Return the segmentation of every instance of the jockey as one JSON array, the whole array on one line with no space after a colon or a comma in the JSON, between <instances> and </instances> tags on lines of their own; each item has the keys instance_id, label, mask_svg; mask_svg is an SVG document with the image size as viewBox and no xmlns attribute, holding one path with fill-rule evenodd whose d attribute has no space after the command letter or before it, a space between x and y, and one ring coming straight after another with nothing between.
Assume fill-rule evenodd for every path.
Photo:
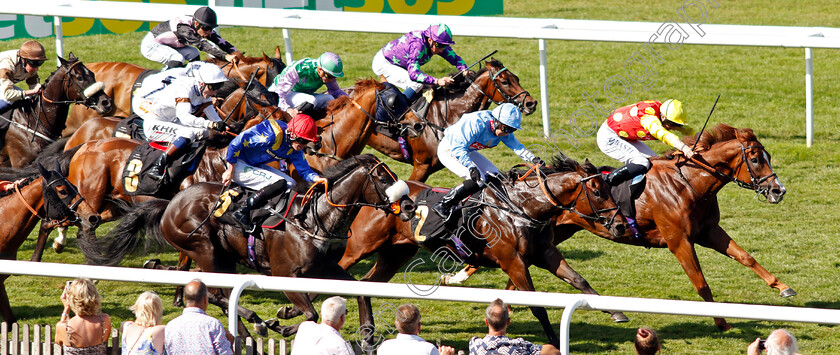
<instances>
[{"instance_id":1,"label":"jockey","mask_svg":"<svg viewBox=\"0 0 840 355\"><path fill-rule=\"evenodd\" d=\"M301 177L309 183L324 179L311 169L301 150L310 142L317 142L321 139L317 134L317 128L311 117L305 114L299 114L287 124L278 120L268 119L239 134L229 145L226 156L227 168L222 176L223 183L227 184L232 181L246 188L257 190L233 215L242 225L248 233L253 233L256 228L250 221L250 211L263 206L269 199L282 193L289 187L293 187L297 184L292 177L266 164L274 161L285 160L293 165Z\"/></svg>"},{"instance_id":2,"label":"jockey","mask_svg":"<svg viewBox=\"0 0 840 355\"><path fill-rule=\"evenodd\" d=\"M502 142L524 160L536 164L543 164L542 160L534 155L517 140L512 133L521 128L521 113L515 105L509 103L505 103L490 111L478 111L465 114L454 124L446 129L438 147L437 154L441 164L466 181L452 189L432 208L444 221L450 218L453 208L458 202L478 191L482 188L481 181L486 180L487 175L496 175L500 170L477 150L494 147Z\"/></svg>"},{"instance_id":3,"label":"jockey","mask_svg":"<svg viewBox=\"0 0 840 355\"><path fill-rule=\"evenodd\" d=\"M217 113L212 103L212 99L216 92L224 83L226 79L221 69L214 65L203 65L193 76L174 76L169 85L157 81L147 82L135 93L132 102L134 112L143 119L143 127L146 137L151 141L164 141L170 143L165 152L159 159L149 173L154 179L161 179L164 175L167 163L177 158L191 142L208 136L208 129L224 131L226 126ZM207 119L196 116L198 108L202 110Z\"/></svg>"},{"instance_id":4,"label":"jockey","mask_svg":"<svg viewBox=\"0 0 840 355\"><path fill-rule=\"evenodd\" d=\"M39 67L47 60L44 48L39 42L31 40L22 44L21 49L0 52L0 115L10 110L14 104L25 97L40 93L42 89L37 72ZM24 90L15 86L15 84L24 80L28 84L29 90Z\"/></svg>"},{"instance_id":5,"label":"jockey","mask_svg":"<svg viewBox=\"0 0 840 355\"><path fill-rule=\"evenodd\" d=\"M301 111L309 115L312 108L319 110L324 109L330 101L341 96L348 96L337 84L336 78L344 76L342 61L338 55L332 52L324 52L318 59L304 58L294 62L285 68L281 73L274 77L273 82L267 90L277 93L279 97L279 108L287 112L294 118ZM325 85L329 94L317 94L314 92Z\"/></svg>"},{"instance_id":6,"label":"jockey","mask_svg":"<svg viewBox=\"0 0 840 355\"><path fill-rule=\"evenodd\" d=\"M453 51L450 45L454 44L451 32L448 26L444 24L435 24L422 31L412 31L390 42L380 49L374 57L372 63L372 68L375 74L384 76L387 81L403 89L410 103L414 94L421 91L424 84L436 84L440 86L447 86L455 80L448 76L440 78L435 78L424 73L420 70L420 66L426 63L435 55L441 56L460 71L467 70L465 62Z\"/></svg>"},{"instance_id":7,"label":"jockey","mask_svg":"<svg viewBox=\"0 0 840 355\"><path fill-rule=\"evenodd\" d=\"M205 6L197 9L192 17L187 16L177 17L169 21L163 22L154 27L143 39L141 45L141 53L147 59L165 64L164 69L184 66L185 62L197 59L200 55L199 49L217 58L232 62L239 54L233 45L227 42L212 30L217 26L217 16L213 9Z\"/></svg>"},{"instance_id":8,"label":"jockey","mask_svg":"<svg viewBox=\"0 0 840 355\"><path fill-rule=\"evenodd\" d=\"M605 181L612 186L616 186L638 175L643 175L652 167L648 158L656 155L653 150L640 141L657 139L682 152L689 159L695 154L690 147L682 142L680 138L668 130L677 130L684 134L690 134L690 130L686 125L686 114L680 101L671 99L663 102L649 100L616 109L601 126L597 134L597 143L600 150L610 157L620 161L625 165L606 176ZM641 238L634 216L625 216L636 238Z\"/></svg>"}]
</instances>

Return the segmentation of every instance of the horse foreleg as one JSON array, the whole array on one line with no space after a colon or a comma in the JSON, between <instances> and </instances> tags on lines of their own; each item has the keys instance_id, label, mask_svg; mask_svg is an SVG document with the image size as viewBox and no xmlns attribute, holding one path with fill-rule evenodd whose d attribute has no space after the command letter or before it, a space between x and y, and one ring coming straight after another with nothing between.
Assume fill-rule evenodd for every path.
<instances>
[{"instance_id":1,"label":"horse foreleg","mask_svg":"<svg viewBox=\"0 0 840 355\"><path fill-rule=\"evenodd\" d=\"M668 239L668 247L677 259L692 283L703 300L709 302L714 302L713 296L709 286L702 272L693 244L689 242L685 236ZM718 328L725 331L733 328L722 318L714 318L715 323Z\"/></svg>"},{"instance_id":2,"label":"horse foreleg","mask_svg":"<svg viewBox=\"0 0 840 355\"><path fill-rule=\"evenodd\" d=\"M11 324L16 322L17 318L12 311L7 292L6 293L5 283L6 279L11 275L0 275L0 312L3 316L4 320L7 324Z\"/></svg>"},{"instance_id":3,"label":"horse foreleg","mask_svg":"<svg viewBox=\"0 0 840 355\"><path fill-rule=\"evenodd\" d=\"M725 231L719 226L717 226L709 232L707 239L699 240L698 243L703 246L710 248L730 257L753 271L771 287L779 290L782 297L789 297L797 294L792 288L782 282L758 263L750 254L737 245Z\"/></svg>"},{"instance_id":4,"label":"horse foreleg","mask_svg":"<svg viewBox=\"0 0 840 355\"><path fill-rule=\"evenodd\" d=\"M58 235L54 240L54 242L52 246L54 251L57 253L62 253L64 249L66 240L66 235L68 227L57 227Z\"/></svg>"},{"instance_id":5,"label":"horse foreleg","mask_svg":"<svg viewBox=\"0 0 840 355\"><path fill-rule=\"evenodd\" d=\"M237 308L237 316L244 318L254 325L254 329L260 336L266 336L266 326L262 319L253 311L238 305ZM223 289L213 288L208 293L208 299L209 303L220 307L227 316L230 317L233 315L228 314L229 304L229 298ZM238 320L238 328L240 332L242 339L251 335L239 318Z\"/></svg>"},{"instance_id":6,"label":"horse foreleg","mask_svg":"<svg viewBox=\"0 0 840 355\"><path fill-rule=\"evenodd\" d=\"M543 260L535 260L534 264L547 270L559 278L568 283L585 294L589 294L598 295L598 292L591 287L587 280L575 271L567 262L560 252L554 247L549 246L543 254ZM614 312L604 311L611 315L612 322L627 322L630 320L621 312Z\"/></svg>"},{"instance_id":7,"label":"horse foreleg","mask_svg":"<svg viewBox=\"0 0 840 355\"><path fill-rule=\"evenodd\" d=\"M43 253L47 240L52 229L44 226L44 223L42 222L39 228L38 238L37 238L35 247L32 255L30 261L39 262L42 260Z\"/></svg>"},{"instance_id":8,"label":"horse foreleg","mask_svg":"<svg viewBox=\"0 0 840 355\"><path fill-rule=\"evenodd\" d=\"M189 271L192 262L191 258L184 253L179 253L179 258L178 263L177 270L182 271ZM174 297L173 304L177 307L184 307L183 296L183 286L177 286Z\"/></svg>"},{"instance_id":9,"label":"horse foreleg","mask_svg":"<svg viewBox=\"0 0 840 355\"><path fill-rule=\"evenodd\" d=\"M479 266L467 265L460 271L454 275L448 274L441 275L441 285L459 285L466 281L470 277L480 268Z\"/></svg>"},{"instance_id":10,"label":"horse foreleg","mask_svg":"<svg viewBox=\"0 0 840 355\"><path fill-rule=\"evenodd\" d=\"M510 278L516 288L523 291L535 291L528 267L521 258L516 257L512 260L505 260L500 265ZM546 311L544 307L529 307L533 315L537 318L544 330L548 339L548 343L553 345L559 348L559 338L551 324Z\"/></svg>"},{"instance_id":11,"label":"horse foreleg","mask_svg":"<svg viewBox=\"0 0 840 355\"><path fill-rule=\"evenodd\" d=\"M318 321L318 314L309 298L308 294L304 293L283 292L297 309L303 310L303 312L306 316L306 320L311 321ZM275 320L270 320L265 323L269 328L279 333L285 337L291 336L297 332L300 323L289 326L282 326Z\"/></svg>"}]
</instances>

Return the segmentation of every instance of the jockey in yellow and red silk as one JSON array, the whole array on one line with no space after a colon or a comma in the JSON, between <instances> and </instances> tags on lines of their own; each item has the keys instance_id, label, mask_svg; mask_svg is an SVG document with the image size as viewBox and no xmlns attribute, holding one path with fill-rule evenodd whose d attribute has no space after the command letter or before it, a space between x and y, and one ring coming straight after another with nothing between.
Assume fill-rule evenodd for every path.
<instances>
[{"instance_id":1,"label":"jockey in yellow and red silk","mask_svg":"<svg viewBox=\"0 0 840 355\"><path fill-rule=\"evenodd\" d=\"M420 66L430 61L433 55L440 55L461 72L467 69L465 62L454 52L450 46L455 43L448 25L442 24L435 24L422 31L412 31L386 44L374 57L372 63L372 68L375 74L384 76L387 81L404 90L404 95L411 101L414 94L421 91L424 84L436 84L442 86L446 86L452 83L453 79L448 76L437 78L426 74L420 70Z\"/></svg>"},{"instance_id":2,"label":"jockey in yellow and red silk","mask_svg":"<svg viewBox=\"0 0 840 355\"><path fill-rule=\"evenodd\" d=\"M686 126L686 115L681 101L671 99L663 102L649 100L616 109L601 126L597 134L597 143L600 150L610 157L620 161L625 165L609 174L605 179L608 184L615 186L637 176L643 175L650 169L651 164L648 158L656 155L652 149L641 141L657 139L682 152L690 159L694 154L691 148L682 142L680 138L668 130L676 130L685 135L691 134L690 128ZM635 237L640 238L634 216L625 216Z\"/></svg>"}]
</instances>

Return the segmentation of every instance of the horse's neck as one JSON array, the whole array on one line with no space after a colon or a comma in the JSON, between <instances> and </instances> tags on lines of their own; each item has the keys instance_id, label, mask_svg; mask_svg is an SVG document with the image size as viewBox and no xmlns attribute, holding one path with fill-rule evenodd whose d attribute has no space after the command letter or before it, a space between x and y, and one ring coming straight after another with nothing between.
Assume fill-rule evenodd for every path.
<instances>
[{"instance_id":1,"label":"horse's neck","mask_svg":"<svg viewBox=\"0 0 840 355\"><path fill-rule=\"evenodd\" d=\"M536 220L546 220L545 216L553 210L554 206L546 194L541 191L540 185L542 184L537 178L530 178L520 181L516 181L512 184L506 184L508 196L513 205L519 208L529 217ZM505 201L494 193L487 194L492 202L500 206L509 207ZM562 199L557 203L565 203L564 197L565 191L559 193L553 192L555 198ZM549 182L549 187L553 184Z\"/></svg>"},{"instance_id":2,"label":"horse's neck","mask_svg":"<svg viewBox=\"0 0 840 355\"><path fill-rule=\"evenodd\" d=\"M42 213L44 205L42 190L42 178L38 178L27 185L20 188L20 195L16 191L9 195L0 198L0 213L8 225L19 225L26 229L27 235L39 220L38 216L32 213L27 206L40 213Z\"/></svg>"},{"instance_id":3,"label":"horse's neck","mask_svg":"<svg viewBox=\"0 0 840 355\"><path fill-rule=\"evenodd\" d=\"M375 114L376 99L368 99L368 95L373 95L375 88L371 91L366 93L355 102L360 105L367 100L371 102L359 108L352 104L345 105L339 116L334 116L332 112L328 113L328 117L331 121L327 129L324 130L322 136L333 145L333 154L343 159L360 154L367 142L369 135L373 132L374 122L367 114ZM343 143L350 139L351 144ZM323 144L325 149L327 144Z\"/></svg>"},{"instance_id":4,"label":"horse's neck","mask_svg":"<svg viewBox=\"0 0 840 355\"><path fill-rule=\"evenodd\" d=\"M677 168L677 174L682 173L690 184L692 189L700 194L709 195L715 194L727 184L730 180L726 179L705 167L693 162L686 162L685 158L679 157L680 164ZM739 150L735 146L738 141L730 141L723 143L718 143L705 153L701 152L703 159L705 159L709 167L713 168L723 174L732 174L737 167L739 156Z\"/></svg>"},{"instance_id":5,"label":"horse's neck","mask_svg":"<svg viewBox=\"0 0 840 355\"><path fill-rule=\"evenodd\" d=\"M463 114L476 111L485 108L489 105L489 99L485 100L487 97L478 87L479 83L475 83L467 88L464 92L460 92L444 96L444 100L435 100L430 110L438 113L434 115L429 115L433 123L445 128L457 122Z\"/></svg>"},{"instance_id":6,"label":"horse's neck","mask_svg":"<svg viewBox=\"0 0 840 355\"><path fill-rule=\"evenodd\" d=\"M335 232L336 227L346 223L347 228L349 225L358 213L361 208L348 206L346 207L334 207L330 205L349 205L359 202L364 191L360 187L364 185L365 173L355 170L345 177L338 179L329 190L329 192L321 196L316 203L318 203L318 215L313 217L320 219L328 232ZM343 186L353 186L350 188L338 189L335 187L340 185Z\"/></svg>"}]
</instances>

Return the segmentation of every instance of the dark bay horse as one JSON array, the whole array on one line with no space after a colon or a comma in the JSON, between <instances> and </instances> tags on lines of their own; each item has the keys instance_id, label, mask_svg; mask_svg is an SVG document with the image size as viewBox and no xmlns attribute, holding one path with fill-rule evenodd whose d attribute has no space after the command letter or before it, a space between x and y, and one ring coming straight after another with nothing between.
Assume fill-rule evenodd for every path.
<instances>
[{"instance_id":1,"label":"dark bay horse","mask_svg":"<svg viewBox=\"0 0 840 355\"><path fill-rule=\"evenodd\" d=\"M796 295L795 291L761 266L750 254L737 245L720 225L720 208L716 195L726 184L734 181L738 186L750 189L763 196L771 203L780 203L786 191L770 165L770 155L750 128L739 129L720 123L702 136L697 144L699 156L687 161L682 155L651 159L653 166L647 174L647 186L636 203L637 217L645 242L641 242L629 235L615 237L602 228L588 229L597 235L619 243L659 248L668 248L675 256L703 300L713 302L713 295L704 276L695 251L695 244L710 248L735 260L752 270L771 287L779 290L782 297L790 297ZM582 227L557 223L554 228L554 245L558 244L568 239ZM715 318L715 325L723 331L732 328L723 318ZM694 145L695 138L688 137L685 144Z\"/></svg>"},{"instance_id":2,"label":"dark bay horse","mask_svg":"<svg viewBox=\"0 0 840 355\"><path fill-rule=\"evenodd\" d=\"M282 55L278 46L275 46L274 57L269 57L264 52L262 56L251 57L245 56L239 57L237 62L231 63L224 60L211 57L206 58L207 62L216 64L222 68L227 78L238 78L244 81L251 77L252 73L256 72L255 78L263 85L267 87L271 85L276 75L280 74L286 66L282 59Z\"/></svg>"},{"instance_id":3,"label":"dark bay horse","mask_svg":"<svg viewBox=\"0 0 840 355\"><path fill-rule=\"evenodd\" d=\"M0 161L8 160L8 165L15 167L21 167L26 165L37 157L42 148L60 137L65 125L68 111L71 104L75 107L88 107L99 112L107 112L112 106L112 99L102 91L102 82L97 82L94 74L71 53L66 60L59 56L60 66L45 80L43 92L32 101L33 108L20 108L12 111L12 122L5 134L5 145L0 156Z\"/></svg>"},{"instance_id":4,"label":"dark bay horse","mask_svg":"<svg viewBox=\"0 0 840 355\"><path fill-rule=\"evenodd\" d=\"M17 259L17 251L37 224L56 226L66 224L75 219L77 215L82 216L79 222L88 225L98 223L98 215L76 192L75 188L61 175L60 170L65 169L71 153L57 158L58 171L48 171L42 167L24 170L17 169L13 172L0 171L0 214L4 222L0 224L0 258L12 260ZM5 287L5 281L10 275L0 275L0 312L6 322L15 322L16 318L11 309Z\"/></svg>"},{"instance_id":5,"label":"dark bay horse","mask_svg":"<svg viewBox=\"0 0 840 355\"><path fill-rule=\"evenodd\" d=\"M572 269L552 243L551 225L557 216L572 215L565 221L587 229L597 224L613 235L624 235L626 226L615 221L623 221L600 173L589 163L582 165L570 159L554 159L557 171L544 177L532 174L505 183L512 204L508 204L490 189L485 189L482 200L484 205L480 214L468 223L468 232L460 233L464 246L472 252L463 259L451 241L439 240L426 241L423 246L438 253L445 247L451 258L472 264L500 268L508 274L516 287L525 290L535 291L528 268L531 264L545 269L585 293L598 294L585 279ZM376 252L378 259L362 280L388 282L420 248L415 239L411 223L379 213L369 208L363 208L353 225L344 255L339 263L345 270ZM559 341L544 308L532 307L531 311L539 320L551 343L557 345ZM420 191L431 186L415 181L409 181L410 195L415 200ZM623 314L616 312L611 315L614 321L628 321ZM428 206L418 206L418 213L429 212Z\"/></svg>"},{"instance_id":6,"label":"dark bay horse","mask_svg":"<svg viewBox=\"0 0 840 355\"><path fill-rule=\"evenodd\" d=\"M289 218L284 231L265 229L263 240L255 241L256 258L249 257L248 238L243 235L240 227L223 223L212 215L224 186L219 183L201 183L192 185L179 193L171 201L155 200L140 205L126 216L107 236L99 240L107 245L98 247L80 246L90 262L102 264L116 264L137 242L135 235L140 229L145 229L147 235L170 244L181 253L194 260L202 271L235 273L237 263L268 275L294 277L315 277L353 280L352 276L338 265L337 261L343 246L331 250L330 245L347 235L351 223L364 205L377 210L377 214L399 215L401 219L407 219L414 214L415 204L406 197L405 183L397 179L387 166L372 155L366 154L348 159L325 171L323 175L328 181L328 190L319 190L310 198L301 194L295 197L289 216L304 214L303 219ZM297 308L303 310L308 320L317 320L318 315L306 294L285 293ZM359 298L360 316L363 324L373 324L369 300ZM282 326L270 321L269 327L287 336L296 332L298 325ZM264 321L253 312L240 307L239 315L258 325ZM213 303L227 310L227 297L219 290L214 290ZM306 187L300 184L297 191L304 191Z\"/></svg>"},{"instance_id":7,"label":"dark bay horse","mask_svg":"<svg viewBox=\"0 0 840 355\"><path fill-rule=\"evenodd\" d=\"M412 158L409 162L403 156L399 144L390 137L374 132L366 142L369 146L396 160L409 163L414 166L409 180L425 181L430 175L444 167L437 159L437 147L443 136L443 129L458 121L463 114L486 109L494 102L498 104L508 102L516 105L528 116L536 110L537 102L519 83L519 78L496 59L491 59L477 72L475 77L470 76L466 90L456 91L443 90L444 94L442 99L437 98L432 101L423 123L426 127L418 137L406 139L412 153Z\"/></svg>"},{"instance_id":8,"label":"dark bay horse","mask_svg":"<svg viewBox=\"0 0 840 355\"><path fill-rule=\"evenodd\" d=\"M67 127L64 131L64 136L69 136L79 128L86 121L91 118L108 116L123 117L128 117L131 112L131 101L133 86L140 74L149 69L134 64L121 62L101 62L97 63L88 63L88 67L105 85L105 93L115 100L111 110L103 112L94 111L80 106L73 106L67 119ZM239 58L239 64L236 71L225 70L227 77L247 81L252 72L259 70L256 78L265 86L264 77L265 73L279 73L286 65L278 58L269 58L264 53L262 57L250 57L244 56ZM213 63L223 67L223 69L232 68L227 61L212 60ZM278 46L275 55L280 50Z\"/></svg>"}]
</instances>

